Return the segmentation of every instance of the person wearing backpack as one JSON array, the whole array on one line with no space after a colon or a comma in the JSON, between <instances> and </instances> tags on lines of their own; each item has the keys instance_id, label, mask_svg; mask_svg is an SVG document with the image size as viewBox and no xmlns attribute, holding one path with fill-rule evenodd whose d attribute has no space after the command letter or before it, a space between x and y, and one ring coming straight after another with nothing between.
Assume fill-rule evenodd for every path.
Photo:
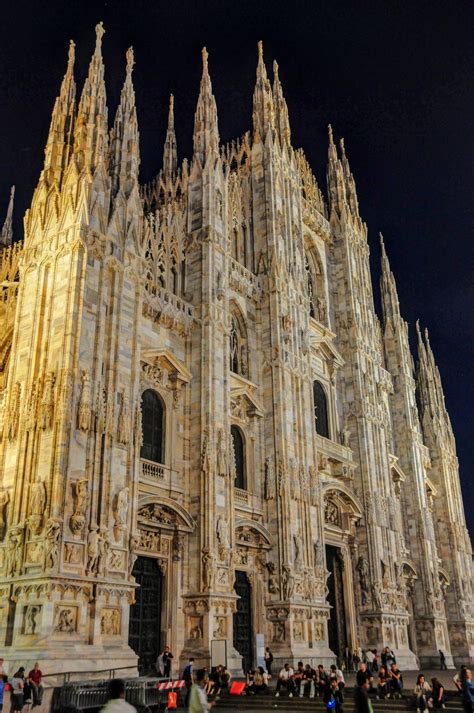
<instances>
[{"instance_id":1,"label":"person wearing backpack","mask_svg":"<svg viewBox=\"0 0 474 713\"><path fill-rule=\"evenodd\" d=\"M264 656L264 660L266 669L269 679L270 679L272 675L272 671L273 655L269 647L267 646L265 650Z\"/></svg>"}]
</instances>

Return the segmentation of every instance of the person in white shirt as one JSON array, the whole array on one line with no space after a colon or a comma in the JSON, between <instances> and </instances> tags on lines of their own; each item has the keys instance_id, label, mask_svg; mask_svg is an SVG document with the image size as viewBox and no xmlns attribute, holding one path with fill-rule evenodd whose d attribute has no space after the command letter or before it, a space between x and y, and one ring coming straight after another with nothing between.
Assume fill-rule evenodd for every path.
<instances>
[{"instance_id":1,"label":"person in white shirt","mask_svg":"<svg viewBox=\"0 0 474 713\"><path fill-rule=\"evenodd\" d=\"M343 690L345 686L345 682L343 673L341 669L337 668L334 664L330 666L330 679L335 679L337 682L339 690Z\"/></svg>"},{"instance_id":2,"label":"person in white shirt","mask_svg":"<svg viewBox=\"0 0 474 713\"><path fill-rule=\"evenodd\" d=\"M282 686L287 689L289 693L289 697L292 698L295 691L294 671L293 670L288 663L285 663L283 668L280 671L277 683L276 690L276 697L280 696L280 689Z\"/></svg>"},{"instance_id":3,"label":"person in white shirt","mask_svg":"<svg viewBox=\"0 0 474 713\"><path fill-rule=\"evenodd\" d=\"M101 713L136 713L136 708L125 701L125 684L123 680L119 679L112 679L109 684L108 690L109 694L109 699L105 706L101 709Z\"/></svg>"},{"instance_id":4,"label":"person in white shirt","mask_svg":"<svg viewBox=\"0 0 474 713\"><path fill-rule=\"evenodd\" d=\"M215 705L214 701L210 702L208 701L206 692L205 690L208 679L208 674L206 669L199 669L195 675L195 681L191 688L188 713L205 713L211 709Z\"/></svg>"}]
</instances>

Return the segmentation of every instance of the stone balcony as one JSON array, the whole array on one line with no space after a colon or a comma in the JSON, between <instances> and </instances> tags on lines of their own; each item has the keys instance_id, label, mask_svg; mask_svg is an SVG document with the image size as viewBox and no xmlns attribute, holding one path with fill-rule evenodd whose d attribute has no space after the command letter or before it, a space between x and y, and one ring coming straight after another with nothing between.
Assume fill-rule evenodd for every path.
<instances>
[{"instance_id":1,"label":"stone balcony","mask_svg":"<svg viewBox=\"0 0 474 713\"><path fill-rule=\"evenodd\" d=\"M173 471L168 466L141 458L140 461L140 481L155 485L169 489L172 483L171 483Z\"/></svg>"},{"instance_id":2,"label":"stone balcony","mask_svg":"<svg viewBox=\"0 0 474 713\"><path fill-rule=\"evenodd\" d=\"M319 435L316 435L316 439L318 455L318 470L337 478L341 478L345 480L353 480L356 465L353 461L351 448Z\"/></svg>"}]
</instances>

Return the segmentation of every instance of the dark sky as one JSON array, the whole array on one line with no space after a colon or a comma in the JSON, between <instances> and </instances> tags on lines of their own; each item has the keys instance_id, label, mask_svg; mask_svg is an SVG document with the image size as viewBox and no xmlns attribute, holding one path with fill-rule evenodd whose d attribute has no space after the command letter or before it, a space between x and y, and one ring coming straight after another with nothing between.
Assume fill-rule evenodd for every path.
<instances>
[{"instance_id":1,"label":"dark sky","mask_svg":"<svg viewBox=\"0 0 474 713\"><path fill-rule=\"evenodd\" d=\"M369 225L373 273L378 287L378 230L382 230L397 282L402 311L413 330L417 317L427 326L444 383L447 404L456 434L467 517L474 535L474 501L471 465L474 461L473 403L474 349L473 308L474 304L472 166L474 126L473 78L474 74L474 6L470 0L352 0L219 0L184 2L177 0L111 0L107 2L15 1L3 5L0 35L0 216L5 212L10 184L18 186L15 223L17 238L21 233L22 216L29 203L41 166L52 106L64 71L69 37L75 38L77 49L76 78L82 83L94 43L94 24L103 19L105 26L104 51L110 120L115 109L124 73L124 54L127 46L134 45L136 65L134 74L141 139L143 181L152 178L160 168L169 93L175 94L179 156L190 156L193 116L201 71L200 49L205 44L210 54L210 71L217 101L221 137L225 142L250 128L257 41L262 38L268 69L276 57L290 112L294 146L303 146L322 187L325 187L326 126L331 121L337 136L343 136L357 183L362 215Z\"/></svg>"}]
</instances>

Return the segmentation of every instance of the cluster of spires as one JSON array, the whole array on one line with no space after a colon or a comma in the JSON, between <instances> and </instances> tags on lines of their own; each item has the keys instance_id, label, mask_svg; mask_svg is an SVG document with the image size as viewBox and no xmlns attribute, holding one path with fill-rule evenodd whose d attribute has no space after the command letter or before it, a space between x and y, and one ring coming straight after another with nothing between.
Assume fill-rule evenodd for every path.
<instances>
[{"instance_id":1,"label":"cluster of spires","mask_svg":"<svg viewBox=\"0 0 474 713\"><path fill-rule=\"evenodd\" d=\"M132 76L134 61L133 47L127 50L125 79L112 128L109 133L102 49L102 39L105 31L101 21L96 27L96 43L79 103L76 108L76 87L74 78L75 44L70 41L66 71L53 110L45 151L45 161L39 184L60 192L67 171L84 172L92 176L102 169L110 174L113 195L120 192L129 197L137 189L140 160L138 125ZM288 109L280 79L277 61L273 65L273 87L268 77L263 55L263 44L259 41L256 81L253 97L253 142L277 140L282 148L291 149L291 136ZM209 156L219 157L220 144L216 103L209 73L207 49L202 49L202 74L195 118L193 141L194 159L204 165ZM345 151L344 140L340 140L340 156L334 142L332 127L329 126L329 143L327 180L331 208L340 219L344 213L366 230L360 218L356 186ZM445 415L445 422L450 429L439 372L434 359L426 330L424 342L417 322L418 342L418 378L422 411L428 409ZM408 344L407 326L400 314L396 286L381 237L382 259L381 284L385 322L405 331ZM173 179L178 171L178 157L174 121L174 98L171 94L163 159L163 177ZM12 219L15 187L12 187L6 218L0 234L0 246L9 247L13 237Z\"/></svg>"}]
</instances>

